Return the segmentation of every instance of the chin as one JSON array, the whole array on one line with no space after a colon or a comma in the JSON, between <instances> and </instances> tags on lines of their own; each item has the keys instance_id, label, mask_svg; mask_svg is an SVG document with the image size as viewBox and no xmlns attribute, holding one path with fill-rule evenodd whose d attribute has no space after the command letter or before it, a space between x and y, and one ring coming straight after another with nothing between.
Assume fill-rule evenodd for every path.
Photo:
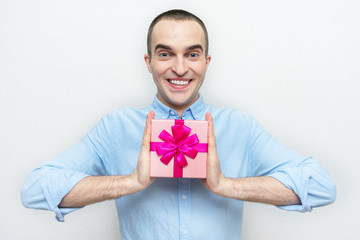
<instances>
[{"instance_id":1,"label":"chin","mask_svg":"<svg viewBox=\"0 0 360 240\"><path fill-rule=\"evenodd\" d=\"M173 106L177 106L178 108L190 106L192 103L196 101L196 99L186 98L175 98L177 99L173 99L172 104Z\"/></svg>"}]
</instances>

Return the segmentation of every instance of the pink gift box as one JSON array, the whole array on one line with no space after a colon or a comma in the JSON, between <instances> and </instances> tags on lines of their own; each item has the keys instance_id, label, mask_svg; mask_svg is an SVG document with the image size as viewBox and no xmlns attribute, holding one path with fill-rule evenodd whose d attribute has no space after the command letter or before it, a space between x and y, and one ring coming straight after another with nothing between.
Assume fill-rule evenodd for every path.
<instances>
[{"instance_id":1,"label":"pink gift box","mask_svg":"<svg viewBox=\"0 0 360 240\"><path fill-rule=\"evenodd\" d=\"M150 152L151 157L150 170L150 177L165 177L188 178L206 178L207 145L208 137L208 121L192 120L160 120L156 119L152 121L151 143Z\"/></svg>"}]
</instances>

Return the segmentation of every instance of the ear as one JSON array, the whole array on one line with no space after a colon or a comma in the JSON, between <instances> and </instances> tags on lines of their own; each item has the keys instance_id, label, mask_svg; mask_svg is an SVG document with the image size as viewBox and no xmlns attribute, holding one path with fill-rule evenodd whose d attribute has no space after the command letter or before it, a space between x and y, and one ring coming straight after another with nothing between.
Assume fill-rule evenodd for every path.
<instances>
[{"instance_id":1,"label":"ear","mask_svg":"<svg viewBox=\"0 0 360 240\"><path fill-rule=\"evenodd\" d=\"M206 58L206 69L207 69L212 57L210 57L212 56L208 54L208 56Z\"/></svg>"},{"instance_id":2,"label":"ear","mask_svg":"<svg viewBox=\"0 0 360 240\"><path fill-rule=\"evenodd\" d=\"M151 59L149 55L147 54L145 54L144 57L145 62L147 66L149 72L152 73L151 63Z\"/></svg>"}]
</instances>

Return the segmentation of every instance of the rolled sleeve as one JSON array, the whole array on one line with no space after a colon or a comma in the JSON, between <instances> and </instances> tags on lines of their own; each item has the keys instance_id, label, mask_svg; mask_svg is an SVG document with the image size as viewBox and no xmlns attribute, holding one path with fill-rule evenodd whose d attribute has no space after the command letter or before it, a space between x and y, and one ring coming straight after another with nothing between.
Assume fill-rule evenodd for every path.
<instances>
[{"instance_id":1,"label":"rolled sleeve","mask_svg":"<svg viewBox=\"0 0 360 240\"><path fill-rule=\"evenodd\" d=\"M277 206L279 208L285 210L291 211L308 212L312 211L312 207L310 205L308 200L309 184L309 176L300 169L294 168L290 169L286 169L269 175L271 177L275 178L288 188L294 191L297 195L301 201L301 205L299 204L295 205Z\"/></svg>"},{"instance_id":2,"label":"rolled sleeve","mask_svg":"<svg viewBox=\"0 0 360 240\"><path fill-rule=\"evenodd\" d=\"M302 205L288 206L279 206L279 208L286 210L292 210L304 212L307 211L311 211L313 207L318 207L330 204L334 202L336 198L336 186L329 174L314 158L308 158L295 168L290 168L279 171L270 175L278 180L282 183L287 187L293 190L299 197L301 201Z\"/></svg>"},{"instance_id":3,"label":"rolled sleeve","mask_svg":"<svg viewBox=\"0 0 360 240\"><path fill-rule=\"evenodd\" d=\"M89 175L79 172L68 171L64 169L60 169L62 170L57 171L56 175L52 175L47 181L43 181L41 185L42 190L49 208L49 210L53 211L56 215L56 220L63 222L65 215L79 209L80 208L59 208L58 206L62 200L64 196L66 196L76 184L84 178Z\"/></svg>"}]
</instances>

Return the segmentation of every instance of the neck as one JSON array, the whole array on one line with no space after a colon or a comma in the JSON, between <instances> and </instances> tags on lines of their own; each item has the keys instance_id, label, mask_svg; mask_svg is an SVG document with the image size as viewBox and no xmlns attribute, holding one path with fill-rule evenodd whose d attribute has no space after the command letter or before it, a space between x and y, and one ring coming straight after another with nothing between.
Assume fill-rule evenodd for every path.
<instances>
[{"instance_id":1,"label":"neck","mask_svg":"<svg viewBox=\"0 0 360 240\"><path fill-rule=\"evenodd\" d=\"M182 117L182 116L186 108L184 109L174 109L178 114L181 119Z\"/></svg>"}]
</instances>

